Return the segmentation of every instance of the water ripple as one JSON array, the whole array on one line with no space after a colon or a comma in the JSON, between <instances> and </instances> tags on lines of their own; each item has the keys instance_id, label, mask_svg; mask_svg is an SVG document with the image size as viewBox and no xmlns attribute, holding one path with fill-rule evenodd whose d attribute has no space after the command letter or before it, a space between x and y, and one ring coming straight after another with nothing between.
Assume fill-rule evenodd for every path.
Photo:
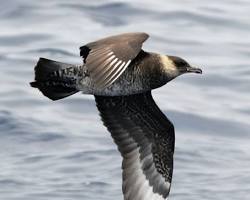
<instances>
[{"instance_id":1,"label":"water ripple","mask_svg":"<svg viewBox=\"0 0 250 200\"><path fill-rule=\"evenodd\" d=\"M101 122L93 98L79 93L64 100L53 102L43 97L41 93L27 84L34 79L34 67L39 57L47 57L64 62L82 63L78 53L71 53L82 44L103 36L120 32L145 31L151 35L150 39L144 44L145 50L162 52L183 57L192 64L200 64L205 72L202 76L183 75L166 86L160 89L161 107L171 109L164 112L174 123L176 135L175 168L170 198L178 200L210 200L212 195L213 200L230 199L248 200L250 188L249 182L250 150L249 145L250 127L248 118L250 114L249 81L250 72L249 67L250 44L249 35L249 14L250 2L246 0L211 0L208 5L198 0L181 1L171 0L167 2L163 0L154 1L126 0L120 1L110 0L76 1L58 0L31 1L13 0L9 1L1 1L0 12L0 133L1 137L0 144L0 199L9 200L39 200L122 199L121 180L121 157L110 135Z\"/></svg>"}]
</instances>

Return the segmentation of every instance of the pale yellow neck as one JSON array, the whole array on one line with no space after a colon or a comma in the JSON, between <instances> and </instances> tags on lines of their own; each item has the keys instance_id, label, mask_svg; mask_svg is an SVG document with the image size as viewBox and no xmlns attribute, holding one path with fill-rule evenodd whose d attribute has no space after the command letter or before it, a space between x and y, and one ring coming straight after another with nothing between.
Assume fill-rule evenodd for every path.
<instances>
[{"instance_id":1,"label":"pale yellow neck","mask_svg":"<svg viewBox=\"0 0 250 200\"><path fill-rule=\"evenodd\" d=\"M174 63L168 56L164 55L159 55L160 61L163 67L164 72L169 76L175 77L179 75L179 72Z\"/></svg>"}]
</instances>

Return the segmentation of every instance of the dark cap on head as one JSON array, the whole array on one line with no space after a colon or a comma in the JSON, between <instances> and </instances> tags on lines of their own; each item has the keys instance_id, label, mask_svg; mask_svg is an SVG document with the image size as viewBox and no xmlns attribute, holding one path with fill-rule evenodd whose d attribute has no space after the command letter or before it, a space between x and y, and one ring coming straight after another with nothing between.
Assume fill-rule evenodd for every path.
<instances>
[{"instance_id":1,"label":"dark cap on head","mask_svg":"<svg viewBox=\"0 0 250 200\"><path fill-rule=\"evenodd\" d=\"M173 56L168 56L174 63L178 70L182 73L202 73L202 70L199 68L192 67L183 59L179 57Z\"/></svg>"}]
</instances>

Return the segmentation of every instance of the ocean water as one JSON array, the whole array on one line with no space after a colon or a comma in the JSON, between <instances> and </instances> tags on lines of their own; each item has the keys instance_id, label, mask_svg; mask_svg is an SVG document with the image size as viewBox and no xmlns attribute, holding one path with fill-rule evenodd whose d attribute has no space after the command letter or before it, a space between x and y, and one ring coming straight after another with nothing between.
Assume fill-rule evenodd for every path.
<instances>
[{"instance_id":1,"label":"ocean water","mask_svg":"<svg viewBox=\"0 0 250 200\"><path fill-rule=\"evenodd\" d=\"M43 57L76 64L82 63L78 49L81 45L108 35L125 32L142 31L149 33L151 37L144 45L145 50L183 57L190 63L203 69L203 75L190 74L179 77L163 87L152 92L159 106L175 125L176 136L175 166L170 199L179 200L212 200L235 199L248 200L250 192L250 44L250 0L240 0L203 1L195 0L99 0L85 1L47 0L41 1L25 0L1 0L0 13L0 171L0 200L78 200L83 199L94 200L123 199L121 188L121 158L108 132L101 122L92 96L83 95L79 93L63 100L53 102L44 97L39 91L29 86L34 77L33 69L39 57Z\"/></svg>"}]
</instances>

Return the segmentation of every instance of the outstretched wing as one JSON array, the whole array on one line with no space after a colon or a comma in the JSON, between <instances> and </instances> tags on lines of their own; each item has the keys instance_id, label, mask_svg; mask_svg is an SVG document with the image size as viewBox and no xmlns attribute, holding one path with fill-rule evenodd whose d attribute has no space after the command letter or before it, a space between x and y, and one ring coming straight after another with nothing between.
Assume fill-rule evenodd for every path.
<instances>
[{"instance_id":1,"label":"outstretched wing","mask_svg":"<svg viewBox=\"0 0 250 200\"><path fill-rule=\"evenodd\" d=\"M122 168L123 170L123 192L125 200L144 200L148 199L153 200L157 199L159 200L167 198L170 190L173 168L173 160L175 137L174 130L174 126L160 110L152 98L151 92L127 96L110 97L105 96L95 96L97 106L105 126L108 128L123 158Z\"/></svg>"},{"instance_id":2,"label":"outstretched wing","mask_svg":"<svg viewBox=\"0 0 250 200\"><path fill-rule=\"evenodd\" d=\"M127 33L123 34L109 37L90 43L89 43L84 46L80 47L80 54L83 58L88 70L89 70L90 75L97 87L103 88L107 87L113 83L124 71L129 65L132 60L137 56L141 49L143 43L149 36L145 33Z\"/></svg>"}]
</instances>

